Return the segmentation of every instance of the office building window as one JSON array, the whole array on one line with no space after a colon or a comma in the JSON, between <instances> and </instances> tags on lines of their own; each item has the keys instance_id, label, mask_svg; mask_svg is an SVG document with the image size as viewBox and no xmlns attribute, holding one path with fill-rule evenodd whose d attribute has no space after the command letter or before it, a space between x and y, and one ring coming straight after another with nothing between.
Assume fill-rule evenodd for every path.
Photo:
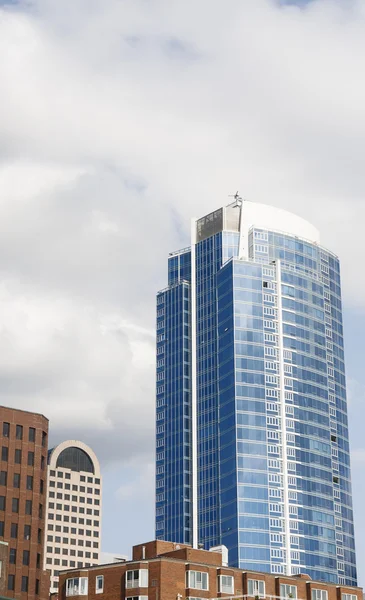
<instances>
[{"instance_id":1,"label":"office building window","mask_svg":"<svg viewBox=\"0 0 365 600\"><path fill-rule=\"evenodd\" d=\"M0 471L0 485L5 486L7 485L7 471Z\"/></svg>"},{"instance_id":2,"label":"office building window","mask_svg":"<svg viewBox=\"0 0 365 600\"><path fill-rule=\"evenodd\" d=\"M15 449L15 454L14 461L15 459L15 464L21 464L22 454L22 453L20 449Z\"/></svg>"},{"instance_id":3,"label":"office building window","mask_svg":"<svg viewBox=\"0 0 365 600\"><path fill-rule=\"evenodd\" d=\"M148 587L148 569L140 569L138 570L131 570L126 572L126 589L130 589L140 587Z\"/></svg>"},{"instance_id":4,"label":"office building window","mask_svg":"<svg viewBox=\"0 0 365 600\"><path fill-rule=\"evenodd\" d=\"M187 571L186 576L186 588L205 590L209 590L209 577L208 573L204 572L196 571Z\"/></svg>"},{"instance_id":5,"label":"office building window","mask_svg":"<svg viewBox=\"0 0 365 600\"><path fill-rule=\"evenodd\" d=\"M5 462L9 461L8 460L8 447L4 446L2 446L1 456L1 460Z\"/></svg>"},{"instance_id":6,"label":"office building window","mask_svg":"<svg viewBox=\"0 0 365 600\"><path fill-rule=\"evenodd\" d=\"M96 594L101 593L103 593L104 589L104 576L102 575L96 577L96 583L95 590ZM349 599L344 599L347 600L351 600Z\"/></svg>"},{"instance_id":7,"label":"office building window","mask_svg":"<svg viewBox=\"0 0 365 600\"><path fill-rule=\"evenodd\" d=\"M22 440L23 438L23 426L19 425L16 425L16 439L18 440Z\"/></svg>"},{"instance_id":8,"label":"office building window","mask_svg":"<svg viewBox=\"0 0 365 600\"><path fill-rule=\"evenodd\" d=\"M10 536L11 538L16 539L18 536L18 524L16 523L11 523L11 527Z\"/></svg>"},{"instance_id":9,"label":"office building window","mask_svg":"<svg viewBox=\"0 0 365 600\"><path fill-rule=\"evenodd\" d=\"M257 596L264 597L265 595L265 581L261 580L255 580L249 579L248 582L248 595L251 596Z\"/></svg>"},{"instance_id":10,"label":"office building window","mask_svg":"<svg viewBox=\"0 0 365 600\"><path fill-rule=\"evenodd\" d=\"M10 423L4 422L3 425L3 437L9 438L10 434Z\"/></svg>"},{"instance_id":11,"label":"office building window","mask_svg":"<svg viewBox=\"0 0 365 600\"><path fill-rule=\"evenodd\" d=\"M311 593L312 600L328 600L328 594L327 590L319 589L312 589L312 595Z\"/></svg>"},{"instance_id":12,"label":"office building window","mask_svg":"<svg viewBox=\"0 0 365 600\"><path fill-rule=\"evenodd\" d=\"M22 576L21 587L21 591L24 592L28 592L28 576Z\"/></svg>"},{"instance_id":13,"label":"office building window","mask_svg":"<svg viewBox=\"0 0 365 600\"><path fill-rule=\"evenodd\" d=\"M13 591L14 591L15 587L15 575L11 574L9 574L8 577L8 590Z\"/></svg>"}]
</instances>

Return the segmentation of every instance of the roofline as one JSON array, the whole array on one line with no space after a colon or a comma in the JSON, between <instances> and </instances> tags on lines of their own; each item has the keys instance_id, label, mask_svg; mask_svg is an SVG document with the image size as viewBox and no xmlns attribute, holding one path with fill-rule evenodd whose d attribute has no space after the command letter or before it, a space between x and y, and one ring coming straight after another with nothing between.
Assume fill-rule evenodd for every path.
<instances>
[{"instance_id":1,"label":"roofline","mask_svg":"<svg viewBox=\"0 0 365 600\"><path fill-rule=\"evenodd\" d=\"M0 404L0 409L11 410L22 413L30 415L30 414L33 415L39 416L43 418L48 422L49 422L49 420L46 416L41 413L36 412L32 411L29 411L12 407L1 405Z\"/></svg>"},{"instance_id":2,"label":"roofline","mask_svg":"<svg viewBox=\"0 0 365 600\"><path fill-rule=\"evenodd\" d=\"M212 567L218 569L224 569L245 574L245 573L265 576L269 575L275 577L275 579L287 579L293 581L304 581L304 579L301 579L294 575L277 574L267 573L261 571L240 569L241 568L193 561L182 558L174 558L170 556L161 555L153 558L127 561L119 561L82 568L67 569L60 571L60 575L68 573L83 572L93 571L107 567L108 568L138 564L162 561L171 562L178 562L195 566L204 567ZM309 579L304 582L307 583L329 586L333 586L337 588L346 589L362 590L363 588L356 586L341 585L334 583L327 582Z\"/></svg>"}]
</instances>

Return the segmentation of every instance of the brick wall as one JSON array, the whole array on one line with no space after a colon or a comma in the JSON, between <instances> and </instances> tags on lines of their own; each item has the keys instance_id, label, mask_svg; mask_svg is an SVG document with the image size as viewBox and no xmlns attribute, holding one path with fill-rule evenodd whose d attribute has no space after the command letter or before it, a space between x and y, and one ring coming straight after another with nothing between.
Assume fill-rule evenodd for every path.
<instances>
[{"instance_id":1,"label":"brick wall","mask_svg":"<svg viewBox=\"0 0 365 600\"><path fill-rule=\"evenodd\" d=\"M281 577L259 572L245 572L235 568L224 567L219 564L213 564L221 561L221 554L188 548L172 551L168 551L172 544L159 542L136 546L133 553L138 560L95 567L87 569L65 571L60 574L59 600L66 600L66 593L65 583L68 578L81 577L88 577L88 600L124 600L129 597L148 596L148 600L184 600L188 597L198 597L204 599L232 596L248 595L248 579L265 581L265 596L280 596L280 585L285 584L297 587L297 600L311 600L312 589L325 589L328 593L328 600L342 600L342 593L348 593L356 596L357 600L363 600L363 593L361 588L346 588L310 581L308 577ZM126 570L148 569L148 588L126 589ZM198 571L207 573L209 580L209 590L190 589L186 587L188 571ZM233 594L220 594L219 589L219 575L231 575L234 579ZM96 578L100 575L104 577L104 588L102 594L96 594ZM141 546L145 546L145 561L141 560L142 553ZM160 556L152 556L153 547ZM167 550L165 554L161 555L162 550ZM84 596L78 600L83 600Z\"/></svg>"}]
</instances>

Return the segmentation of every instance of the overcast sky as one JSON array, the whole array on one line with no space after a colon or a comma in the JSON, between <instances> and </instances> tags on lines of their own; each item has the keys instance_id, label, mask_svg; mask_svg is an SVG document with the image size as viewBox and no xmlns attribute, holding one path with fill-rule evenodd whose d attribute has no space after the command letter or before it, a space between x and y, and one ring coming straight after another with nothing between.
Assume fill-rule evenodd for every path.
<instances>
[{"instance_id":1,"label":"overcast sky","mask_svg":"<svg viewBox=\"0 0 365 600\"><path fill-rule=\"evenodd\" d=\"M75 437L91 445L101 460L104 477L103 550L128 554L132 544L153 539L154 381L154 348L155 292L166 285L166 253L189 244L189 220L223 205L237 188L244 197L288 209L309 220L321 230L322 243L340 255L342 266L354 494L360 583L365 584L365 517L361 506L365 495L364 376L365 300L364 253L365 187L365 3L361 0L314 0L310 3L267 0L25 0L0 2L0 404L44 412L51 422L51 442Z\"/></svg>"}]
</instances>

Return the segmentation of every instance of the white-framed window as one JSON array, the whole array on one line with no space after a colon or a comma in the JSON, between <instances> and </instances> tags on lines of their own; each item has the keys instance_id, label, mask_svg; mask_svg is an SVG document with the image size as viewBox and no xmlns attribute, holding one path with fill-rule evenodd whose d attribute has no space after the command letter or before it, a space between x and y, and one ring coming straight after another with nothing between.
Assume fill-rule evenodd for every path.
<instances>
[{"instance_id":1,"label":"white-framed window","mask_svg":"<svg viewBox=\"0 0 365 600\"><path fill-rule=\"evenodd\" d=\"M279 469L280 468L280 464L279 460L275 459L270 459L269 458L268 463L269 468Z\"/></svg>"},{"instance_id":2,"label":"white-framed window","mask_svg":"<svg viewBox=\"0 0 365 600\"><path fill-rule=\"evenodd\" d=\"M335 512L340 513L341 513L341 505L335 502L334 504L334 508Z\"/></svg>"},{"instance_id":3,"label":"white-framed window","mask_svg":"<svg viewBox=\"0 0 365 600\"><path fill-rule=\"evenodd\" d=\"M279 425L279 421L278 417L267 417L267 424L270 425L278 426Z\"/></svg>"},{"instance_id":4,"label":"white-framed window","mask_svg":"<svg viewBox=\"0 0 365 600\"><path fill-rule=\"evenodd\" d=\"M290 544L293 545L299 545L299 536L290 536Z\"/></svg>"},{"instance_id":5,"label":"white-framed window","mask_svg":"<svg viewBox=\"0 0 365 600\"><path fill-rule=\"evenodd\" d=\"M344 585L346 584L346 580L344 576L339 576L338 579L339 585Z\"/></svg>"},{"instance_id":6,"label":"white-framed window","mask_svg":"<svg viewBox=\"0 0 365 600\"><path fill-rule=\"evenodd\" d=\"M275 474L269 473L268 478L269 483L274 483L281 484L281 475L277 474Z\"/></svg>"},{"instance_id":7,"label":"white-framed window","mask_svg":"<svg viewBox=\"0 0 365 600\"><path fill-rule=\"evenodd\" d=\"M268 267L264 267L263 270L263 275L265 276L274 277L274 271L273 269Z\"/></svg>"},{"instance_id":8,"label":"white-framed window","mask_svg":"<svg viewBox=\"0 0 365 600\"><path fill-rule=\"evenodd\" d=\"M278 363L271 361L265 361L265 369L268 370L277 371L278 369Z\"/></svg>"},{"instance_id":9,"label":"white-framed window","mask_svg":"<svg viewBox=\"0 0 365 600\"><path fill-rule=\"evenodd\" d=\"M165 500L165 494L163 493L158 493L160 494L156 494L156 502L160 502Z\"/></svg>"},{"instance_id":10,"label":"white-framed window","mask_svg":"<svg viewBox=\"0 0 365 600\"><path fill-rule=\"evenodd\" d=\"M275 316L275 309L272 307L268 307L264 306L263 313L264 315L271 316Z\"/></svg>"},{"instance_id":11,"label":"white-framed window","mask_svg":"<svg viewBox=\"0 0 365 600\"><path fill-rule=\"evenodd\" d=\"M159 408L165 405L165 400L164 398L160 398L156 400L156 408Z\"/></svg>"},{"instance_id":12,"label":"white-framed window","mask_svg":"<svg viewBox=\"0 0 365 600\"><path fill-rule=\"evenodd\" d=\"M296 477L290 476L288 476L288 485L296 486L295 485L297 484L297 480Z\"/></svg>"},{"instance_id":13,"label":"white-framed window","mask_svg":"<svg viewBox=\"0 0 365 600\"><path fill-rule=\"evenodd\" d=\"M158 427L157 425L156 432L158 434L163 433L164 431L164 425L159 425Z\"/></svg>"},{"instance_id":14,"label":"white-framed window","mask_svg":"<svg viewBox=\"0 0 365 600\"><path fill-rule=\"evenodd\" d=\"M290 515L294 515L297 516L298 514L298 507L295 505L289 505L289 513Z\"/></svg>"},{"instance_id":15,"label":"white-framed window","mask_svg":"<svg viewBox=\"0 0 365 600\"><path fill-rule=\"evenodd\" d=\"M160 531L165 529L165 524L164 520L160 521L156 521L156 531Z\"/></svg>"},{"instance_id":16,"label":"white-framed window","mask_svg":"<svg viewBox=\"0 0 365 600\"><path fill-rule=\"evenodd\" d=\"M295 551L291 551L291 559L293 560L295 560L299 561L300 559L300 555L299 551L293 550Z\"/></svg>"},{"instance_id":17,"label":"white-framed window","mask_svg":"<svg viewBox=\"0 0 365 600\"><path fill-rule=\"evenodd\" d=\"M329 408L329 412L330 416L336 418L337 415L336 408L331 406Z\"/></svg>"},{"instance_id":18,"label":"white-framed window","mask_svg":"<svg viewBox=\"0 0 365 600\"><path fill-rule=\"evenodd\" d=\"M279 488L269 488L269 496L271 497L278 498L282 498L282 490Z\"/></svg>"},{"instance_id":19,"label":"white-framed window","mask_svg":"<svg viewBox=\"0 0 365 600\"><path fill-rule=\"evenodd\" d=\"M294 415L294 406L290 405L286 405L285 407L285 411L287 415Z\"/></svg>"},{"instance_id":20,"label":"white-framed window","mask_svg":"<svg viewBox=\"0 0 365 600\"><path fill-rule=\"evenodd\" d=\"M288 492L288 496L289 500L293 500L297 501L297 491L295 491L289 490Z\"/></svg>"},{"instance_id":21,"label":"white-framed window","mask_svg":"<svg viewBox=\"0 0 365 600\"><path fill-rule=\"evenodd\" d=\"M336 541L341 542L343 542L343 534L340 532L336 532Z\"/></svg>"},{"instance_id":22,"label":"white-framed window","mask_svg":"<svg viewBox=\"0 0 365 600\"><path fill-rule=\"evenodd\" d=\"M283 535L281 534L275 533L271 533L270 535L270 539L271 543L283 543Z\"/></svg>"},{"instance_id":23,"label":"white-framed window","mask_svg":"<svg viewBox=\"0 0 365 600\"><path fill-rule=\"evenodd\" d=\"M296 463L291 461L287 463L287 467L288 471L296 472Z\"/></svg>"},{"instance_id":24,"label":"white-framed window","mask_svg":"<svg viewBox=\"0 0 365 600\"><path fill-rule=\"evenodd\" d=\"M290 375L294 374L293 373L293 369L292 365L288 364L285 363L284 366L284 373Z\"/></svg>"},{"instance_id":25,"label":"white-framed window","mask_svg":"<svg viewBox=\"0 0 365 600\"><path fill-rule=\"evenodd\" d=\"M271 573L281 574L284 573L284 566L281 564L271 564Z\"/></svg>"},{"instance_id":26,"label":"white-framed window","mask_svg":"<svg viewBox=\"0 0 365 600\"><path fill-rule=\"evenodd\" d=\"M255 252L268 253L268 247L264 245L256 244L255 245Z\"/></svg>"},{"instance_id":27,"label":"white-framed window","mask_svg":"<svg viewBox=\"0 0 365 600\"><path fill-rule=\"evenodd\" d=\"M162 447L164 445L164 441L163 439L159 439L157 440L156 441L156 448Z\"/></svg>"},{"instance_id":28,"label":"white-framed window","mask_svg":"<svg viewBox=\"0 0 365 600\"><path fill-rule=\"evenodd\" d=\"M273 295L271 294L264 293L263 296L264 303L265 302L269 302L274 303L274 299L275 300Z\"/></svg>"},{"instance_id":29,"label":"white-framed window","mask_svg":"<svg viewBox=\"0 0 365 600\"><path fill-rule=\"evenodd\" d=\"M298 530L298 522L293 520L291 520L290 519L289 524L290 529L295 531Z\"/></svg>"},{"instance_id":30,"label":"white-framed window","mask_svg":"<svg viewBox=\"0 0 365 600\"><path fill-rule=\"evenodd\" d=\"M337 547L336 553L338 557L343 557L344 555L344 548L342 547Z\"/></svg>"},{"instance_id":31,"label":"white-framed window","mask_svg":"<svg viewBox=\"0 0 365 600\"><path fill-rule=\"evenodd\" d=\"M157 386L156 390L156 394L159 394L164 393L165 389L165 386L163 385L159 385L161 386Z\"/></svg>"},{"instance_id":32,"label":"white-framed window","mask_svg":"<svg viewBox=\"0 0 365 600\"><path fill-rule=\"evenodd\" d=\"M163 420L165 417L165 412L164 410L159 412L158 411L156 418L157 421Z\"/></svg>"},{"instance_id":33,"label":"white-framed window","mask_svg":"<svg viewBox=\"0 0 365 600\"><path fill-rule=\"evenodd\" d=\"M282 529L282 520L280 519L274 518L270 518L270 527L274 527L280 529Z\"/></svg>"},{"instance_id":34,"label":"white-framed window","mask_svg":"<svg viewBox=\"0 0 365 600\"><path fill-rule=\"evenodd\" d=\"M288 419L287 417L286 422L286 424L287 428L292 429L294 429L294 420L292 419Z\"/></svg>"},{"instance_id":35,"label":"white-framed window","mask_svg":"<svg viewBox=\"0 0 365 600\"><path fill-rule=\"evenodd\" d=\"M342 518L336 518L335 516L335 526L341 529L342 529Z\"/></svg>"},{"instance_id":36,"label":"white-framed window","mask_svg":"<svg viewBox=\"0 0 365 600\"><path fill-rule=\"evenodd\" d=\"M276 341L276 336L274 334L268 333L264 333L264 338L265 342L271 342L275 343Z\"/></svg>"},{"instance_id":37,"label":"white-framed window","mask_svg":"<svg viewBox=\"0 0 365 600\"><path fill-rule=\"evenodd\" d=\"M339 499L340 499L340 490L335 488L333 491L334 498Z\"/></svg>"},{"instance_id":38,"label":"white-framed window","mask_svg":"<svg viewBox=\"0 0 365 600\"><path fill-rule=\"evenodd\" d=\"M293 382L292 380L288 378L284 378L284 385L288 387L293 387Z\"/></svg>"},{"instance_id":39,"label":"white-framed window","mask_svg":"<svg viewBox=\"0 0 365 600\"><path fill-rule=\"evenodd\" d=\"M148 587L148 569L139 569L137 570L130 570L126 572L126 589L141 588Z\"/></svg>"},{"instance_id":40,"label":"white-framed window","mask_svg":"<svg viewBox=\"0 0 365 600\"><path fill-rule=\"evenodd\" d=\"M186 572L186 587L192 589L209 590L209 576L207 572L194 571L190 570Z\"/></svg>"},{"instance_id":41,"label":"white-framed window","mask_svg":"<svg viewBox=\"0 0 365 600\"><path fill-rule=\"evenodd\" d=\"M296 456L296 452L295 448L289 447L287 447L287 456L290 457L294 457Z\"/></svg>"},{"instance_id":42,"label":"white-framed window","mask_svg":"<svg viewBox=\"0 0 365 600\"><path fill-rule=\"evenodd\" d=\"M312 589L312 593L311 596L312 600L328 600L328 594L327 590L319 589Z\"/></svg>"},{"instance_id":43,"label":"white-framed window","mask_svg":"<svg viewBox=\"0 0 365 600\"><path fill-rule=\"evenodd\" d=\"M294 586L285 584L281 584L280 587L280 596L283 598L292 598L296 599L297 597L297 586Z\"/></svg>"},{"instance_id":44,"label":"white-framed window","mask_svg":"<svg viewBox=\"0 0 365 600\"><path fill-rule=\"evenodd\" d=\"M158 479L156 483L156 487L157 489L165 487L164 486L164 479Z\"/></svg>"},{"instance_id":45,"label":"white-framed window","mask_svg":"<svg viewBox=\"0 0 365 600\"><path fill-rule=\"evenodd\" d=\"M157 466L156 469L156 474L163 474L164 472L164 466Z\"/></svg>"},{"instance_id":46,"label":"white-framed window","mask_svg":"<svg viewBox=\"0 0 365 600\"><path fill-rule=\"evenodd\" d=\"M284 359L288 360L292 360L292 352L290 350L286 350L284 348L283 352L283 355Z\"/></svg>"},{"instance_id":47,"label":"white-framed window","mask_svg":"<svg viewBox=\"0 0 365 600\"><path fill-rule=\"evenodd\" d=\"M148 600L148 596L134 596L132 597L126 597L126 600Z\"/></svg>"},{"instance_id":48,"label":"white-framed window","mask_svg":"<svg viewBox=\"0 0 365 600\"><path fill-rule=\"evenodd\" d=\"M283 551L281 549L273 548L271 550L271 558L283 558Z\"/></svg>"},{"instance_id":49,"label":"white-framed window","mask_svg":"<svg viewBox=\"0 0 365 600\"><path fill-rule=\"evenodd\" d=\"M95 592L96 594L103 593L104 589L104 576L102 575L98 575L100 576L96 576L95 585Z\"/></svg>"},{"instance_id":50,"label":"white-framed window","mask_svg":"<svg viewBox=\"0 0 365 600\"><path fill-rule=\"evenodd\" d=\"M277 389L269 388L267 389L266 390L266 396L269 397L275 397L277 398L279 394Z\"/></svg>"},{"instance_id":51,"label":"white-framed window","mask_svg":"<svg viewBox=\"0 0 365 600\"><path fill-rule=\"evenodd\" d=\"M270 512L274 512L281 513L282 511L282 506L279 504L275 503L271 503L270 502L269 507Z\"/></svg>"},{"instance_id":52,"label":"white-framed window","mask_svg":"<svg viewBox=\"0 0 365 600\"><path fill-rule=\"evenodd\" d=\"M266 404L266 408L269 412L270 411L278 413L278 404L276 403L271 402L267 402Z\"/></svg>"},{"instance_id":53,"label":"white-framed window","mask_svg":"<svg viewBox=\"0 0 365 600\"><path fill-rule=\"evenodd\" d=\"M157 368L162 367L164 366L165 360L164 358L160 358L162 359L158 359L156 364Z\"/></svg>"},{"instance_id":54,"label":"white-framed window","mask_svg":"<svg viewBox=\"0 0 365 600\"><path fill-rule=\"evenodd\" d=\"M288 443L295 443L295 435L291 433L287 433L286 435L286 439Z\"/></svg>"},{"instance_id":55,"label":"white-framed window","mask_svg":"<svg viewBox=\"0 0 365 600\"><path fill-rule=\"evenodd\" d=\"M265 379L266 383L272 383L277 384L278 380L277 376L275 375L265 375Z\"/></svg>"},{"instance_id":56,"label":"white-framed window","mask_svg":"<svg viewBox=\"0 0 365 600\"><path fill-rule=\"evenodd\" d=\"M164 452L160 452L156 454L156 461L164 460L165 454Z\"/></svg>"},{"instance_id":57,"label":"white-framed window","mask_svg":"<svg viewBox=\"0 0 365 600\"><path fill-rule=\"evenodd\" d=\"M266 241L268 240L268 232L266 231L259 231L255 230L254 235L255 235L255 239Z\"/></svg>"},{"instance_id":58,"label":"white-framed window","mask_svg":"<svg viewBox=\"0 0 365 600\"><path fill-rule=\"evenodd\" d=\"M79 577L77 578L71 578L66 580L66 597L78 596L83 595L87 596L88 592L88 577Z\"/></svg>"},{"instance_id":59,"label":"white-framed window","mask_svg":"<svg viewBox=\"0 0 365 600\"><path fill-rule=\"evenodd\" d=\"M156 337L157 344L159 342L161 342L165 340L165 334L158 334Z\"/></svg>"},{"instance_id":60,"label":"white-framed window","mask_svg":"<svg viewBox=\"0 0 365 600\"><path fill-rule=\"evenodd\" d=\"M285 400L289 401L293 401L294 399L294 393L289 391L285 391L284 394L284 396Z\"/></svg>"},{"instance_id":61,"label":"white-framed window","mask_svg":"<svg viewBox=\"0 0 365 600\"><path fill-rule=\"evenodd\" d=\"M267 356L276 357L277 353L277 352L276 348L272 347L265 347L265 356Z\"/></svg>"},{"instance_id":62,"label":"white-framed window","mask_svg":"<svg viewBox=\"0 0 365 600\"><path fill-rule=\"evenodd\" d=\"M268 430L267 433L267 439L275 440L279 440L279 432L275 430Z\"/></svg>"},{"instance_id":63,"label":"white-framed window","mask_svg":"<svg viewBox=\"0 0 365 600\"><path fill-rule=\"evenodd\" d=\"M160 508L156 508L156 516L159 516L164 515L164 511L165 511L164 507L158 507Z\"/></svg>"},{"instance_id":64,"label":"white-framed window","mask_svg":"<svg viewBox=\"0 0 365 600\"><path fill-rule=\"evenodd\" d=\"M337 562L337 567L338 571L344 571L344 562Z\"/></svg>"},{"instance_id":65,"label":"white-framed window","mask_svg":"<svg viewBox=\"0 0 365 600\"><path fill-rule=\"evenodd\" d=\"M251 596L257 596L264 597L265 595L265 581L261 580L256 580L248 579L247 586L248 595Z\"/></svg>"},{"instance_id":66,"label":"white-framed window","mask_svg":"<svg viewBox=\"0 0 365 600\"><path fill-rule=\"evenodd\" d=\"M266 319L264 321L264 327L268 328L269 329L275 329L276 327L275 321Z\"/></svg>"},{"instance_id":67,"label":"white-framed window","mask_svg":"<svg viewBox=\"0 0 365 600\"><path fill-rule=\"evenodd\" d=\"M164 378L164 372L158 372L157 375L156 379L158 382L163 380Z\"/></svg>"},{"instance_id":68,"label":"white-framed window","mask_svg":"<svg viewBox=\"0 0 365 600\"><path fill-rule=\"evenodd\" d=\"M234 578L233 576L223 575L219 575L218 578L219 587L218 588L220 593L224 593L233 594L234 592Z\"/></svg>"},{"instance_id":69,"label":"white-framed window","mask_svg":"<svg viewBox=\"0 0 365 600\"><path fill-rule=\"evenodd\" d=\"M268 445L268 453L271 454L279 454L279 446L275 445Z\"/></svg>"}]
</instances>

